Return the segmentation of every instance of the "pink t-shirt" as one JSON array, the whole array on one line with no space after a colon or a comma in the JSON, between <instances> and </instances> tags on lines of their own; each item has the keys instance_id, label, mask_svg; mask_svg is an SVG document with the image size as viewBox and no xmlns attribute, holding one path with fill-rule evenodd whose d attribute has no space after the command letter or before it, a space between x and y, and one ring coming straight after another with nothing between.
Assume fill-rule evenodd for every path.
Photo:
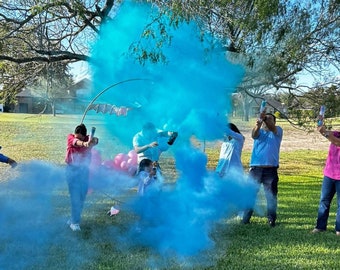
<instances>
[{"instance_id":1,"label":"pink t-shirt","mask_svg":"<svg viewBox=\"0 0 340 270\"><path fill-rule=\"evenodd\" d=\"M324 175L335 180L340 180L340 146L337 146L331 143L329 147L329 150L324 171ZM340 136L340 132L335 131L333 134L334 136L339 138Z\"/></svg>"},{"instance_id":2,"label":"pink t-shirt","mask_svg":"<svg viewBox=\"0 0 340 270\"><path fill-rule=\"evenodd\" d=\"M82 165L86 166L90 163L91 159L91 148L75 146L76 142L76 141L80 140L77 137L76 139L74 134L69 134L67 137L67 149L66 154L65 161L67 164L78 165ZM84 141L88 141L88 136L86 136Z\"/></svg>"}]
</instances>

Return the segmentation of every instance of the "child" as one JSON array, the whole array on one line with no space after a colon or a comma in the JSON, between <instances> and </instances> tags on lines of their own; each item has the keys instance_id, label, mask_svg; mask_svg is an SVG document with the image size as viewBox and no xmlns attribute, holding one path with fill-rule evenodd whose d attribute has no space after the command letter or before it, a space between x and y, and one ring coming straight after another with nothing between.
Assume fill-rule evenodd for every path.
<instances>
[{"instance_id":1,"label":"child","mask_svg":"<svg viewBox=\"0 0 340 270\"><path fill-rule=\"evenodd\" d=\"M160 183L161 177L160 173L157 170L157 164L156 164L149 159L142 159L139 165L137 177L138 177L138 194L142 196L143 196L146 189L146 188L155 183Z\"/></svg>"},{"instance_id":2,"label":"child","mask_svg":"<svg viewBox=\"0 0 340 270\"><path fill-rule=\"evenodd\" d=\"M216 169L216 171L221 178L227 178L232 173L239 173L242 178L244 170L241 159L241 156L245 138L241 133L237 127L233 123L229 123L226 132L226 137L221 147L218 163Z\"/></svg>"}]
</instances>

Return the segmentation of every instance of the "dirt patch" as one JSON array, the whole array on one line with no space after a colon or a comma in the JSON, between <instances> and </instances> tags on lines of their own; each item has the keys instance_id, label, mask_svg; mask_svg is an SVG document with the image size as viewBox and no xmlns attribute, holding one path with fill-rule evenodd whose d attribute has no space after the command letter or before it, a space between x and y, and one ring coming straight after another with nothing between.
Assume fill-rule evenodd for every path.
<instances>
[{"instance_id":1,"label":"dirt patch","mask_svg":"<svg viewBox=\"0 0 340 270\"><path fill-rule=\"evenodd\" d=\"M294 128L290 126L281 126L283 129L283 139L281 145L281 152L301 150L327 150L329 146L329 141L325 138L317 131L308 132ZM239 124L238 126L241 132L245 137L245 143L242 151L251 151L253 146L253 140L251 137L252 126L248 126L244 124ZM223 141L219 140L214 142L206 142L205 148L207 149L212 147L218 149Z\"/></svg>"},{"instance_id":2,"label":"dirt patch","mask_svg":"<svg viewBox=\"0 0 340 270\"><path fill-rule=\"evenodd\" d=\"M317 132L308 133L304 131L295 129L290 129L286 131L284 130L283 137L281 145L281 151L285 151L308 150L327 150L330 142L319 133ZM251 129L250 131L245 133L246 139L244 147L244 151L251 151L253 145L253 141L251 137ZM246 134L249 133L248 137Z\"/></svg>"}]
</instances>

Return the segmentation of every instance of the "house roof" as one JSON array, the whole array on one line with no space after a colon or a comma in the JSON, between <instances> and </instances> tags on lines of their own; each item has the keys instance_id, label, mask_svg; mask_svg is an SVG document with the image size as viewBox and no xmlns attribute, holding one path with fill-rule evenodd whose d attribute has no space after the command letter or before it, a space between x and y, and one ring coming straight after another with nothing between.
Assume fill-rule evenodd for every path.
<instances>
[{"instance_id":1,"label":"house roof","mask_svg":"<svg viewBox=\"0 0 340 270\"><path fill-rule=\"evenodd\" d=\"M30 89L24 88L22 91L16 94L16 97L34 97L31 92Z\"/></svg>"},{"instance_id":2,"label":"house roof","mask_svg":"<svg viewBox=\"0 0 340 270\"><path fill-rule=\"evenodd\" d=\"M91 86L91 80L85 77L78 81L74 81L76 82L69 88L70 90L85 89L89 89Z\"/></svg>"}]
</instances>

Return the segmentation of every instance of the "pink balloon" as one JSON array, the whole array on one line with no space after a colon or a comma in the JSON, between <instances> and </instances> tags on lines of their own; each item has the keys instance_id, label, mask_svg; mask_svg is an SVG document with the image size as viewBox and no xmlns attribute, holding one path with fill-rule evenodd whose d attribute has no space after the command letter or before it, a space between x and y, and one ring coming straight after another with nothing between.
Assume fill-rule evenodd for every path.
<instances>
[{"instance_id":1,"label":"pink balloon","mask_svg":"<svg viewBox=\"0 0 340 270\"><path fill-rule=\"evenodd\" d=\"M123 159L123 161L127 161L129 158L130 157L126 154L124 154Z\"/></svg>"},{"instance_id":2,"label":"pink balloon","mask_svg":"<svg viewBox=\"0 0 340 270\"><path fill-rule=\"evenodd\" d=\"M127 162L129 167L133 166L137 166L138 164L137 159L130 158L130 160L129 158Z\"/></svg>"},{"instance_id":3,"label":"pink balloon","mask_svg":"<svg viewBox=\"0 0 340 270\"><path fill-rule=\"evenodd\" d=\"M129 156L133 163L137 165L138 161L138 155L134 150L130 150L132 151L129 151L128 156Z\"/></svg>"},{"instance_id":4,"label":"pink balloon","mask_svg":"<svg viewBox=\"0 0 340 270\"><path fill-rule=\"evenodd\" d=\"M114 162L116 165L120 165L121 163L124 159L124 154L122 153L117 154L114 158Z\"/></svg>"},{"instance_id":5,"label":"pink balloon","mask_svg":"<svg viewBox=\"0 0 340 270\"><path fill-rule=\"evenodd\" d=\"M128 168L127 163L125 160L120 163L120 168L124 170L127 170Z\"/></svg>"},{"instance_id":6,"label":"pink balloon","mask_svg":"<svg viewBox=\"0 0 340 270\"><path fill-rule=\"evenodd\" d=\"M131 150L128 152L128 156L131 158L137 157L137 153L133 150Z\"/></svg>"}]
</instances>

